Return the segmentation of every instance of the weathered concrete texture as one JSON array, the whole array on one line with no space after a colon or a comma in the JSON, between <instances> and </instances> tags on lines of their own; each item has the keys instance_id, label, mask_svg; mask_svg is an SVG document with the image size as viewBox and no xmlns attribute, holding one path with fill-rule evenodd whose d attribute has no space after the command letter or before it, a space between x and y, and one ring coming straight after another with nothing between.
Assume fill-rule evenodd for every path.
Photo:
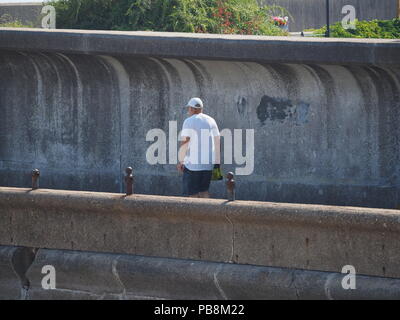
<instances>
[{"instance_id":1,"label":"weathered concrete texture","mask_svg":"<svg viewBox=\"0 0 400 320\"><path fill-rule=\"evenodd\" d=\"M201 96L205 103L205 111L216 119L220 129L255 129L255 169L252 175L237 177L237 199L397 208L400 204L400 126L400 41L365 40L291 40L279 38L153 33L61 31L36 31L7 30L0 33L0 48L9 48L0 52L0 108L3 115L0 120L0 186L26 187L30 186L30 170L38 166L42 172L40 186L46 188L123 192L123 168L133 165L135 178L135 192L162 195L181 195L181 181L174 164L149 165L146 159L146 151L153 142L146 142L146 135L150 129L159 128L168 133L169 121L177 121L179 130L186 115L183 107L192 96ZM223 182L212 182L212 191L215 197L225 197ZM233 170L236 166L224 165L224 171ZM167 60L163 56L176 57Z\"/></svg>"},{"instance_id":2,"label":"weathered concrete texture","mask_svg":"<svg viewBox=\"0 0 400 320\"><path fill-rule=\"evenodd\" d=\"M0 244L45 248L116 253L160 257L234 263L286 268L340 272L345 265L353 265L359 274L374 276L400 278L400 211L377 209L237 201L212 200L136 195L127 197L117 194L46 190L29 191L25 189L0 188Z\"/></svg>"},{"instance_id":3,"label":"weathered concrete texture","mask_svg":"<svg viewBox=\"0 0 400 320\"><path fill-rule=\"evenodd\" d=\"M0 3L0 16L7 15L11 17L13 21L17 20L26 25L31 25L35 27L41 27L41 16L42 18L41 12L43 5L42 3L33 3L27 2L25 3Z\"/></svg>"},{"instance_id":4,"label":"weathered concrete texture","mask_svg":"<svg viewBox=\"0 0 400 320\"><path fill-rule=\"evenodd\" d=\"M317 64L366 64L383 65L400 64L399 49L399 39L339 39L311 38L231 35L213 34L172 33L164 32L76 30L60 29L55 30L3 28L0 34L0 49L19 51L49 52L73 54L107 55L107 56L126 55L132 57L156 57L160 58L212 60L275 63ZM172 70L167 68L165 72L169 74ZM198 70L208 80L203 73L206 70Z\"/></svg>"},{"instance_id":5,"label":"weathered concrete texture","mask_svg":"<svg viewBox=\"0 0 400 320\"><path fill-rule=\"evenodd\" d=\"M9 299L24 299L30 284L28 279L26 277L26 272L32 263L34 259L36 251L32 248L0 246L0 300Z\"/></svg>"},{"instance_id":6,"label":"weathered concrete texture","mask_svg":"<svg viewBox=\"0 0 400 320\"><path fill-rule=\"evenodd\" d=\"M41 249L27 274L31 284L27 293L26 299L187 299L235 299L239 300L246 299L260 300L267 299L400 299L400 279L356 276L356 290L344 290L341 284L345 274L311 271L217 263L126 255L117 255L74 251L46 250ZM56 271L56 290L44 290L41 284L44 276L41 271L44 265L53 265Z\"/></svg>"},{"instance_id":7,"label":"weathered concrete texture","mask_svg":"<svg viewBox=\"0 0 400 320\"><path fill-rule=\"evenodd\" d=\"M273 4L281 6L287 9L294 18L290 20L289 29L291 31L303 31L304 29L319 28L326 25L326 0L259 0L260 3L269 5ZM342 8L347 5L353 5L356 11L356 18L359 20L371 20L375 19L390 20L397 17L398 0L335 0L330 2L330 16L331 22L337 22L342 20L346 14L342 14Z\"/></svg>"}]
</instances>

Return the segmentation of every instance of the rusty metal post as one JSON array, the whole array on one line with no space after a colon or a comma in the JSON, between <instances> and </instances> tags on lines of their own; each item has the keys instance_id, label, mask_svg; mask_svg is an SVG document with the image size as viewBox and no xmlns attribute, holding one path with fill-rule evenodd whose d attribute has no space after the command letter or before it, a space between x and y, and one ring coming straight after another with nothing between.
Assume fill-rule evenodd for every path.
<instances>
[{"instance_id":1,"label":"rusty metal post","mask_svg":"<svg viewBox=\"0 0 400 320\"><path fill-rule=\"evenodd\" d=\"M235 184L234 175L232 172L228 172L226 176L227 180L226 182L227 192L227 197L228 201L235 201Z\"/></svg>"},{"instance_id":2,"label":"rusty metal post","mask_svg":"<svg viewBox=\"0 0 400 320\"><path fill-rule=\"evenodd\" d=\"M35 190L39 188L39 181L40 173L39 169L34 169L32 172L32 190Z\"/></svg>"},{"instance_id":3,"label":"rusty metal post","mask_svg":"<svg viewBox=\"0 0 400 320\"><path fill-rule=\"evenodd\" d=\"M127 169L126 167L126 174L127 174L125 178L126 188L126 195L132 195L133 193L133 171L132 167L128 167Z\"/></svg>"}]
</instances>

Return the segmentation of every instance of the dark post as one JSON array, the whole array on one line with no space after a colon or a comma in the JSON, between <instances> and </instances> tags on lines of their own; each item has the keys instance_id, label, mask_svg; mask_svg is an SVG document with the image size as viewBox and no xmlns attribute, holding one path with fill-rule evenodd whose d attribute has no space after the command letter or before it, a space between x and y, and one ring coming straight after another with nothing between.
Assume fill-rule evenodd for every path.
<instances>
[{"instance_id":1,"label":"dark post","mask_svg":"<svg viewBox=\"0 0 400 320\"><path fill-rule=\"evenodd\" d=\"M397 7L398 7L397 10L397 18L399 18L400 20L400 0L398 0Z\"/></svg>"},{"instance_id":2,"label":"dark post","mask_svg":"<svg viewBox=\"0 0 400 320\"><path fill-rule=\"evenodd\" d=\"M128 167L127 169L126 167L126 174L127 174L125 178L126 186L126 195L132 195L133 193L133 173L132 175L133 170L132 167Z\"/></svg>"},{"instance_id":3,"label":"dark post","mask_svg":"<svg viewBox=\"0 0 400 320\"><path fill-rule=\"evenodd\" d=\"M326 12L327 26L326 37L330 37L330 0L326 0Z\"/></svg>"},{"instance_id":4,"label":"dark post","mask_svg":"<svg viewBox=\"0 0 400 320\"><path fill-rule=\"evenodd\" d=\"M227 191L227 195L228 201L234 201L235 199L235 185L234 176L232 172L228 172L226 176L227 180L226 183Z\"/></svg>"},{"instance_id":5,"label":"dark post","mask_svg":"<svg viewBox=\"0 0 400 320\"><path fill-rule=\"evenodd\" d=\"M32 190L35 190L39 188L39 181L40 173L39 169L34 169L32 172Z\"/></svg>"}]
</instances>

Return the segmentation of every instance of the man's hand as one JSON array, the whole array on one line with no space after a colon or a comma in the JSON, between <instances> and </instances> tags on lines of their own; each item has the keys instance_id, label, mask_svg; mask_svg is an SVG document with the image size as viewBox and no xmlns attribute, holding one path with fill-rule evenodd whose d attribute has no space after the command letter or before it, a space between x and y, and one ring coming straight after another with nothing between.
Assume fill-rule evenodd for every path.
<instances>
[{"instance_id":1,"label":"man's hand","mask_svg":"<svg viewBox=\"0 0 400 320\"><path fill-rule=\"evenodd\" d=\"M184 169L184 164L182 163L178 163L177 166L178 171L182 173L183 173Z\"/></svg>"}]
</instances>

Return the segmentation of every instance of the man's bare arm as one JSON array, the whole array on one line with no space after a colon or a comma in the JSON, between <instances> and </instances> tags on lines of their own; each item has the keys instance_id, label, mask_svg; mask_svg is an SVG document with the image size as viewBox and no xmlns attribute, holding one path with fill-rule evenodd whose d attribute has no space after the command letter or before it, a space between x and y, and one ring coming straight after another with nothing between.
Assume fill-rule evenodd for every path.
<instances>
[{"instance_id":1,"label":"man's bare arm","mask_svg":"<svg viewBox=\"0 0 400 320\"><path fill-rule=\"evenodd\" d=\"M178 154L178 163L177 167L179 171L183 171L184 168L183 163L187 152L190 139L190 137L185 137L185 141L181 141L181 143Z\"/></svg>"},{"instance_id":2,"label":"man's bare arm","mask_svg":"<svg viewBox=\"0 0 400 320\"><path fill-rule=\"evenodd\" d=\"M221 164L221 151L220 146L220 136L216 136L214 137L215 151L215 164Z\"/></svg>"}]
</instances>

